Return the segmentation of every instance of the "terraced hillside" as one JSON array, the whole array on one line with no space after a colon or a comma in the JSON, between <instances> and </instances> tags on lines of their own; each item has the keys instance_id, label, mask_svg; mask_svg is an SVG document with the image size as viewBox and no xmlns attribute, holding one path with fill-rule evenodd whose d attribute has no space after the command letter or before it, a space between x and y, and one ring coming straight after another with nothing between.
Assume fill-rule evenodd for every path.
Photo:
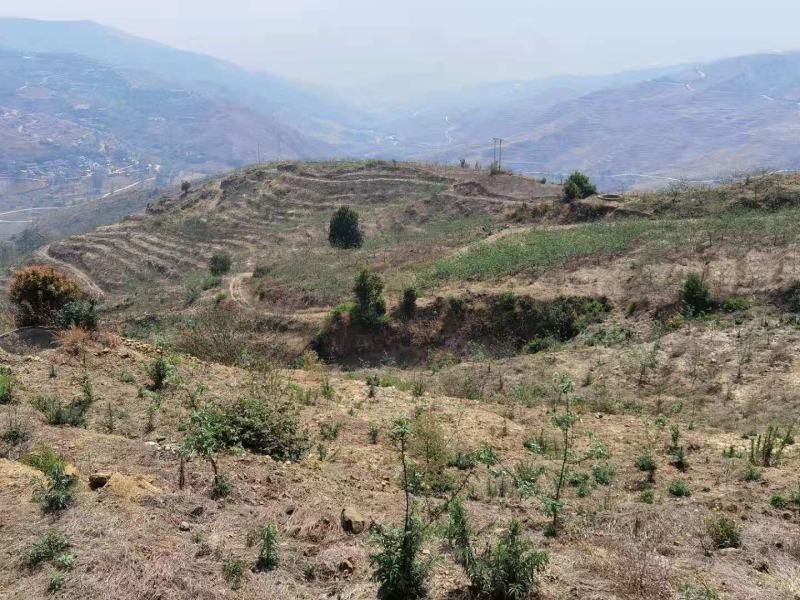
<instances>
[{"instance_id":1,"label":"terraced hillside","mask_svg":"<svg viewBox=\"0 0 800 600\"><path fill-rule=\"evenodd\" d=\"M264 331L277 336L268 343L287 346L288 356L300 354L332 306L350 300L353 277L366 266L383 277L390 307L396 306L403 288L412 284L421 290L423 306L447 296L487 296L506 288L538 298L552 299L561 294L608 298L618 307L631 302L669 303L679 279L688 268L701 271L728 293L775 293L795 276L794 247L785 245L785 236L793 236L799 185L797 175L759 176L721 188L680 188L615 198L596 197L564 204L560 187L524 177L464 169L377 161L366 163L283 163L246 168L194 186L186 193L175 192L149 204L146 211L118 223L38 249L35 260L52 262L72 272L94 296L103 296L107 319L134 322L134 330L148 337L168 320L169 331L224 300L235 308L243 330L248 319L262 318ZM344 251L329 247L326 230L331 213L345 203L358 210L367 240L361 249ZM233 266L224 278L208 277L208 257L221 250L232 254ZM772 263L781 265L777 272L766 267ZM687 256L686 248L699 249Z\"/></svg>"},{"instance_id":2,"label":"terraced hillside","mask_svg":"<svg viewBox=\"0 0 800 600\"><path fill-rule=\"evenodd\" d=\"M445 247L452 247L480 234L480 224L498 220L504 213L559 198L560 187L509 175L490 176L485 172L378 162L369 164L289 164L247 168L196 186L185 194L173 194L149 205L145 214L125 219L120 223L50 245L38 253L40 257L68 264L84 273L109 297L133 296L145 309L152 299L159 305L174 299L188 273L205 270L211 254L221 249L234 255L236 273L251 273L256 266L265 267L276 290L284 290L287 308L327 305L340 299L341 285L330 289L309 289L301 270L323 266L346 279L358 264L384 261L383 270L399 270L410 257L403 257L396 246L413 247L413 261L419 264ZM360 211L368 242L365 250L345 254L346 264L337 265L336 253L327 246L327 222L334 210L345 203Z\"/></svg>"}]
</instances>

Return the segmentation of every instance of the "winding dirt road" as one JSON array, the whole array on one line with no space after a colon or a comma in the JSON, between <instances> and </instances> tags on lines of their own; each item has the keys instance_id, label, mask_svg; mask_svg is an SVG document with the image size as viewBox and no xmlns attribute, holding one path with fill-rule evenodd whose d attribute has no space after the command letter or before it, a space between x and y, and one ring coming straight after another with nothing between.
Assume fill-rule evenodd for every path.
<instances>
[{"instance_id":1,"label":"winding dirt road","mask_svg":"<svg viewBox=\"0 0 800 600\"><path fill-rule=\"evenodd\" d=\"M50 254L50 243L36 250L33 254L35 258L40 259L45 262L54 264L66 270L82 283L84 292L101 299L105 297L105 292L83 271L71 264L56 258Z\"/></svg>"},{"instance_id":2,"label":"winding dirt road","mask_svg":"<svg viewBox=\"0 0 800 600\"><path fill-rule=\"evenodd\" d=\"M249 308L253 308L251 303L246 297L242 289L243 281L246 278L252 278L253 273L243 272L245 273L238 273L232 276L228 285L230 299L237 303Z\"/></svg>"},{"instance_id":3,"label":"winding dirt road","mask_svg":"<svg viewBox=\"0 0 800 600\"><path fill-rule=\"evenodd\" d=\"M266 310L253 305L244 287L245 280L253 277L253 273L249 272L241 272L231 276L228 286L229 297L233 301L246 309L256 312L261 315L287 319L291 319L296 322L309 327L317 327L324 319L329 312L325 309L316 308L303 310L297 310L287 313Z\"/></svg>"}]
</instances>

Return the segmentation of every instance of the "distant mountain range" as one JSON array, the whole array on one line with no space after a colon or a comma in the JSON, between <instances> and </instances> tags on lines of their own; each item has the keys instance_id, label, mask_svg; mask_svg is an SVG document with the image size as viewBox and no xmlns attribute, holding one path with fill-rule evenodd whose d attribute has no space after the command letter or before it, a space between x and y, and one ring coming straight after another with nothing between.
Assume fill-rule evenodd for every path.
<instances>
[{"instance_id":1,"label":"distant mountain range","mask_svg":"<svg viewBox=\"0 0 800 600\"><path fill-rule=\"evenodd\" d=\"M296 124L318 133L323 127L313 128L314 114L346 120L339 108L297 84L252 73L215 59L166 47L88 22L48 22L0 18L0 162L0 209L16 209L24 206L69 205L137 186L143 189L174 183L180 179L210 175L260 160L326 157L337 150L320 136L305 135Z\"/></svg>"},{"instance_id":2,"label":"distant mountain range","mask_svg":"<svg viewBox=\"0 0 800 600\"><path fill-rule=\"evenodd\" d=\"M32 53L76 54L118 69L140 71L156 77L172 86L226 102L240 104L317 137L330 133L325 123L332 121L349 124L359 118L356 112L328 90L317 89L308 84L262 73L256 73L219 59L196 53L183 51L88 21L42 21L23 19L0 19L0 45Z\"/></svg>"},{"instance_id":3,"label":"distant mountain range","mask_svg":"<svg viewBox=\"0 0 800 600\"><path fill-rule=\"evenodd\" d=\"M324 146L268 116L242 106L179 89L144 72L126 71L73 54L29 54L0 50L0 105L3 111L0 121L3 143L0 147L0 168L30 162L76 161L80 156L103 163L108 156L118 161L137 160L152 164L185 165L200 169L220 169L256 159L258 142L262 142L264 156L275 156L280 142L284 156L297 157L326 151Z\"/></svg>"},{"instance_id":4,"label":"distant mountain range","mask_svg":"<svg viewBox=\"0 0 800 600\"><path fill-rule=\"evenodd\" d=\"M578 168L589 173L606 188L667 182L671 179L706 180L759 169L800 169L800 52L739 57L701 65L684 66L658 71L633 73L616 81L601 79L554 80L544 88L521 84L501 84L488 88L495 96L477 106L441 106L425 115L425 134L404 121L396 138L401 148L408 138L429 156L449 161L461 157L485 163L492 160L492 137L504 137L504 164L513 170L557 176Z\"/></svg>"},{"instance_id":5,"label":"distant mountain range","mask_svg":"<svg viewBox=\"0 0 800 600\"><path fill-rule=\"evenodd\" d=\"M90 22L50 22L0 18L0 208L70 202L106 195L130 185L174 183L180 178L213 174L242 164L275 158L374 157L452 162L462 158L486 166L493 160L492 137L503 138L504 167L557 179L575 169L585 170L605 189L664 184L672 180L710 180L741 171L800 168L800 53L744 56L701 65L683 65L596 77L559 77L539 80L487 83L423 98L407 106L355 107L330 91L269 74L255 73L214 58L165 46Z\"/></svg>"}]
</instances>

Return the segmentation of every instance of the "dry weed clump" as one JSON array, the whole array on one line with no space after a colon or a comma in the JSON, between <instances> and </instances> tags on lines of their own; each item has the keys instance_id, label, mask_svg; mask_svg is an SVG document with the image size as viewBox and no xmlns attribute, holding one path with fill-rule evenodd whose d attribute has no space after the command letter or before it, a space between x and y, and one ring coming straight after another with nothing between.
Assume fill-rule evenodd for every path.
<instances>
[{"instance_id":1,"label":"dry weed clump","mask_svg":"<svg viewBox=\"0 0 800 600\"><path fill-rule=\"evenodd\" d=\"M59 332L56 337L59 347L67 353L73 356L79 356L86 346L90 339L89 333L83 329L77 326L73 326L68 329Z\"/></svg>"},{"instance_id":2,"label":"dry weed clump","mask_svg":"<svg viewBox=\"0 0 800 600\"><path fill-rule=\"evenodd\" d=\"M284 361L288 360L288 350L274 340L281 326L266 318L259 318L247 313L232 302L222 302L205 309L187 320L177 328L174 343L175 350L207 361L250 368L255 368L274 360Z\"/></svg>"},{"instance_id":3,"label":"dry weed clump","mask_svg":"<svg viewBox=\"0 0 800 600\"><path fill-rule=\"evenodd\" d=\"M622 534L622 538L612 544L613 557L609 566L617 590L623 598L634 600L646 598L650 600L672 600L674 593L670 581L672 570L669 559L658 552L659 548L666 540L664 524L656 522L654 517L644 518L637 516Z\"/></svg>"},{"instance_id":4,"label":"dry weed clump","mask_svg":"<svg viewBox=\"0 0 800 600\"><path fill-rule=\"evenodd\" d=\"M119 348L123 343L122 337L114 332L103 331L96 334L95 338L104 348L115 349Z\"/></svg>"},{"instance_id":5,"label":"dry weed clump","mask_svg":"<svg viewBox=\"0 0 800 600\"><path fill-rule=\"evenodd\" d=\"M737 523L731 518L725 516L721 516L710 520L707 524L707 532L715 548L719 549L734 548L738 548L741 544L741 529Z\"/></svg>"}]
</instances>

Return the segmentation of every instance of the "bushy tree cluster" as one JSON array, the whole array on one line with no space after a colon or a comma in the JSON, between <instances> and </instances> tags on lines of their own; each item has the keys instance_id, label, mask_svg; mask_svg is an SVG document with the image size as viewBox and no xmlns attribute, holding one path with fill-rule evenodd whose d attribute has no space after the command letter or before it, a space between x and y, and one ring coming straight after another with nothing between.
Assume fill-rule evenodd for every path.
<instances>
[{"instance_id":1,"label":"bushy tree cluster","mask_svg":"<svg viewBox=\"0 0 800 600\"><path fill-rule=\"evenodd\" d=\"M96 300L92 299L79 299L66 303L59 314L59 324L62 328L67 329L71 327L77 327L89 331L97 329L99 320L98 309Z\"/></svg>"},{"instance_id":2,"label":"bushy tree cluster","mask_svg":"<svg viewBox=\"0 0 800 600\"><path fill-rule=\"evenodd\" d=\"M459 498L451 504L446 531L447 538L454 551L457 562L463 567L475 590L482 596L498 600L520 600L529 596L538 589L538 574L545 569L549 561L549 555L545 552L536 550L531 540L523 535L521 523L513 519L494 547L487 547L483 553L477 554L473 547L474 533L469 525L467 514Z\"/></svg>"},{"instance_id":3,"label":"bushy tree cluster","mask_svg":"<svg viewBox=\"0 0 800 600\"><path fill-rule=\"evenodd\" d=\"M248 450L260 454L267 455L277 460L300 460L307 454L309 447L308 433L300 428L298 411L289 398L259 382L252 382L250 393L227 405L207 404L194 410L188 422L183 425L182 461L192 456L199 456L210 464L214 475L212 495L223 496L230 492L230 482L219 471L217 456L224 452Z\"/></svg>"},{"instance_id":4,"label":"bushy tree cluster","mask_svg":"<svg viewBox=\"0 0 800 600\"><path fill-rule=\"evenodd\" d=\"M564 185L564 193L567 200L572 201L589 197L597 193L596 187L587 175L575 170L567 179Z\"/></svg>"}]
</instances>

